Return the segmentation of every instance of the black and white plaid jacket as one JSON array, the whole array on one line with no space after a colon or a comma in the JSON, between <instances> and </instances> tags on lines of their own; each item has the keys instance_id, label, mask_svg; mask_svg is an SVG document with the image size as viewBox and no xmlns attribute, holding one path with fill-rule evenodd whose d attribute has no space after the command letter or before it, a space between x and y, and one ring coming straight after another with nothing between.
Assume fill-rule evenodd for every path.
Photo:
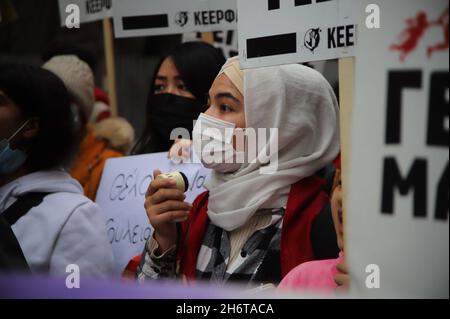
<instances>
[{"instance_id":1,"label":"black and white plaid jacket","mask_svg":"<svg viewBox=\"0 0 450 319\"><path fill-rule=\"evenodd\" d=\"M280 252L281 242L281 231L284 208L272 210L272 219L268 226L253 233L243 246L239 256L229 265L231 247L228 232L210 223L207 228L197 260L196 272L198 280L206 280L216 283L239 282L251 285L272 283L277 285L281 280ZM137 277L139 281L163 278L176 278L176 250L175 246L160 256L156 256L155 251L159 246L152 236L146 245L144 262L138 269Z\"/></svg>"}]
</instances>

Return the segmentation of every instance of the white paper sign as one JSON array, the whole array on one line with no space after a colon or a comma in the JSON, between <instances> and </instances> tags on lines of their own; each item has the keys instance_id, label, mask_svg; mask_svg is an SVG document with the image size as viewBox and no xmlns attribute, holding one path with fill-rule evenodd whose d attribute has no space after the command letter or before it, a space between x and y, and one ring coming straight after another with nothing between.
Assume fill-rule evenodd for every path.
<instances>
[{"instance_id":1,"label":"white paper sign","mask_svg":"<svg viewBox=\"0 0 450 319\"><path fill-rule=\"evenodd\" d=\"M239 37L239 54L242 67L247 68L332 59L354 55L354 50L357 40L357 27L355 23L353 0L263 0L238 0L239 19L238 23Z\"/></svg>"},{"instance_id":2,"label":"white paper sign","mask_svg":"<svg viewBox=\"0 0 450 319\"><path fill-rule=\"evenodd\" d=\"M380 6L382 18L380 29L360 28L356 56L355 99L351 132L352 140L350 151L347 223L347 254L354 291L368 297L401 298L416 297L449 298L449 239L448 202L449 186L448 181L449 147L449 77L448 0L379 0L374 2Z\"/></svg>"},{"instance_id":3,"label":"white paper sign","mask_svg":"<svg viewBox=\"0 0 450 319\"><path fill-rule=\"evenodd\" d=\"M112 17L112 0L59 0L59 6L61 25L66 27L66 20L70 14L76 13L71 6L76 5L79 10L80 23L91 22L104 19L105 18Z\"/></svg>"},{"instance_id":4,"label":"white paper sign","mask_svg":"<svg viewBox=\"0 0 450 319\"><path fill-rule=\"evenodd\" d=\"M150 236L152 231L144 206L144 197L152 178L153 169L159 169L163 172L180 171L184 173L189 181L189 188L186 194L186 202L193 202L197 195L205 191L203 185L210 172L200 164L184 164L176 165L169 161L166 152L151 154L110 159L106 162L96 199L106 216L107 237L112 245L115 259L115 266L114 273L119 276L131 258L142 253L145 243Z\"/></svg>"},{"instance_id":5,"label":"white paper sign","mask_svg":"<svg viewBox=\"0 0 450 319\"><path fill-rule=\"evenodd\" d=\"M236 0L150 0L131 0L127 1L117 0L113 0L114 14L115 37L134 37L154 35L177 34L194 31L205 32L231 29L235 29L237 25L237 19Z\"/></svg>"}]
</instances>

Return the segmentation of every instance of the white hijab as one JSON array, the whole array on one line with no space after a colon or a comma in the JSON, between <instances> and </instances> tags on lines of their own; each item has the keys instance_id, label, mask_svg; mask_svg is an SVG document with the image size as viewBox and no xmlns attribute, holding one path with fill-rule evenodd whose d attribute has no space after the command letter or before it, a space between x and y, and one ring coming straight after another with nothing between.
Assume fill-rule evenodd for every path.
<instances>
[{"instance_id":1,"label":"white hijab","mask_svg":"<svg viewBox=\"0 0 450 319\"><path fill-rule=\"evenodd\" d=\"M296 64L245 70L236 73L237 59L228 60L220 74L225 73L239 89L244 91L246 128L278 128L278 169L273 175L260 174L261 162L243 164L239 170L230 174L224 174L213 171L205 184L209 191L208 216L213 224L227 231L232 231L244 225L261 208L280 208L286 205L291 185L302 179L312 175L334 160L339 152L339 109L336 97L330 85L320 73L308 67ZM243 87L239 88L239 78L243 78ZM268 135L265 147L269 147L270 140Z\"/></svg>"}]
</instances>

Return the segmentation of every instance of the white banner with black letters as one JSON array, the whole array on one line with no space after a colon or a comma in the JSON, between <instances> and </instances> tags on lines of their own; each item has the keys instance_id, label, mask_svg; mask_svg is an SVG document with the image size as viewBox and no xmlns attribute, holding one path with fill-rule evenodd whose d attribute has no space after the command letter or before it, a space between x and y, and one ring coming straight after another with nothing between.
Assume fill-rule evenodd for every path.
<instances>
[{"instance_id":1,"label":"white banner with black letters","mask_svg":"<svg viewBox=\"0 0 450 319\"><path fill-rule=\"evenodd\" d=\"M353 0L238 0L239 19L238 23L239 37L239 54L242 67L247 68L333 59L341 57L353 56L357 38L357 27L355 23Z\"/></svg>"},{"instance_id":2,"label":"white banner with black letters","mask_svg":"<svg viewBox=\"0 0 450 319\"><path fill-rule=\"evenodd\" d=\"M360 28L356 53L355 98L351 131L351 157L349 168L348 211L346 216L347 254L354 292L364 296L406 298L412 297L449 298L449 186L448 181L449 147L449 3L445 0L378 0L363 2L379 4L382 17L380 29Z\"/></svg>"},{"instance_id":3,"label":"white banner with black letters","mask_svg":"<svg viewBox=\"0 0 450 319\"><path fill-rule=\"evenodd\" d=\"M237 19L236 0L150 0L129 0L125 1L121 0L113 0L114 10L114 15L115 37L133 37L170 34L179 34L193 31L204 32L235 29L237 25Z\"/></svg>"}]
</instances>

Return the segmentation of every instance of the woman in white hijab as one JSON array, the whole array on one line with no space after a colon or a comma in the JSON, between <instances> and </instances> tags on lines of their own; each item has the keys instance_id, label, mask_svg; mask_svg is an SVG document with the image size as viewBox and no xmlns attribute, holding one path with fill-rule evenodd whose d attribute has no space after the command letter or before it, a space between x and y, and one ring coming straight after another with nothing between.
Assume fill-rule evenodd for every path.
<instances>
[{"instance_id":1,"label":"woman in white hijab","mask_svg":"<svg viewBox=\"0 0 450 319\"><path fill-rule=\"evenodd\" d=\"M328 198L323 189L323 181L315 174L335 159L339 152L339 109L333 90L322 75L310 68L298 64L246 70L240 70L238 59L234 58L227 61L214 82L209 94L209 107L205 114L201 114L194 128L194 149L205 166L212 169L211 176L205 185L208 191L200 195L192 205L183 202L185 195L177 189L174 181L165 179L153 180L148 189L145 205L148 217L155 231L146 246L145 257L138 272L138 279L182 276L191 279L204 279L217 282L242 281L249 283L277 283L293 268L303 262L315 259L313 233L323 231L314 226L316 220L328 203ZM252 130L256 131L257 142L256 146L251 142ZM175 222L184 220L181 229L177 229ZM245 144L238 142L241 135L245 135ZM328 231L334 233L331 225ZM154 171L155 178L160 172Z\"/></svg>"}]
</instances>

